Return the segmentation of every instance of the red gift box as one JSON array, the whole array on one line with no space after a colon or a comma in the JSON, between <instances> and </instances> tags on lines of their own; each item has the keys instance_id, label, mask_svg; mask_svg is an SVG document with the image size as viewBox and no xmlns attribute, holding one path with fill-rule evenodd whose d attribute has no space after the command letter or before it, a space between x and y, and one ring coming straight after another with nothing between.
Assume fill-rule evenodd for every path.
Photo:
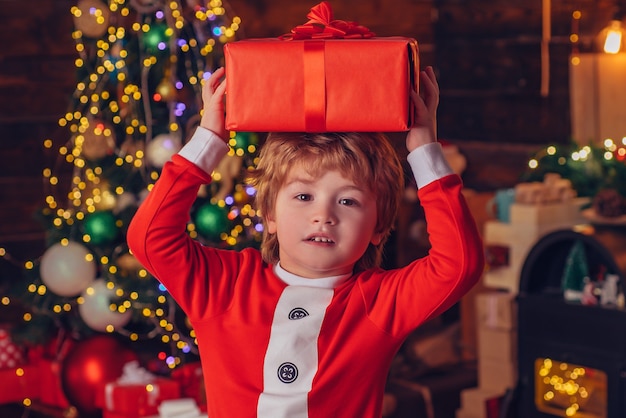
<instances>
[{"instance_id":1,"label":"red gift box","mask_svg":"<svg viewBox=\"0 0 626 418\"><path fill-rule=\"evenodd\" d=\"M419 65L417 41L411 38L397 37L373 37L370 31L352 22L332 20L332 13L327 3L322 3L311 10L307 24L295 28L290 35L280 38L250 39L225 44L225 69L228 82L226 100L226 126L228 130L267 132L278 131L291 132L372 131L387 132L407 130L412 124L413 109L409 89L417 90L417 76Z\"/></svg>"},{"instance_id":2,"label":"red gift box","mask_svg":"<svg viewBox=\"0 0 626 418\"><path fill-rule=\"evenodd\" d=\"M102 416L102 418L130 418L135 415L130 416L125 414L116 413L116 412L107 411L103 411Z\"/></svg>"},{"instance_id":3,"label":"red gift box","mask_svg":"<svg viewBox=\"0 0 626 418\"><path fill-rule=\"evenodd\" d=\"M10 328L2 326L0 329L0 369L13 369L24 364L24 350L12 341L10 334Z\"/></svg>"},{"instance_id":4,"label":"red gift box","mask_svg":"<svg viewBox=\"0 0 626 418\"><path fill-rule=\"evenodd\" d=\"M201 410L206 411L206 395L202 367L200 362L193 362L181 366L172 371L171 378L179 383L182 397L194 399Z\"/></svg>"},{"instance_id":5,"label":"red gift box","mask_svg":"<svg viewBox=\"0 0 626 418\"><path fill-rule=\"evenodd\" d=\"M34 399L40 396L40 388L38 376L39 372L37 367L32 365L22 366L14 369L8 369L0 370L0 404L16 402L21 402L26 398Z\"/></svg>"},{"instance_id":6,"label":"red gift box","mask_svg":"<svg viewBox=\"0 0 626 418\"><path fill-rule=\"evenodd\" d=\"M109 411L103 411L102 416L102 418L135 418L139 417L135 413L127 414ZM159 418L158 414L153 416L147 418ZM144 417L143 415L140 417Z\"/></svg>"},{"instance_id":7,"label":"red gift box","mask_svg":"<svg viewBox=\"0 0 626 418\"><path fill-rule=\"evenodd\" d=\"M153 381L148 383L134 383L130 384L115 382L107 383L102 389L97 392L95 402L96 407L103 409L103 415L106 411L110 417L143 417L153 415L158 415L158 406L165 400L176 399L180 398L180 387L178 382L168 379L162 378L158 378Z\"/></svg>"},{"instance_id":8,"label":"red gift box","mask_svg":"<svg viewBox=\"0 0 626 418\"><path fill-rule=\"evenodd\" d=\"M37 383L41 389L39 400L42 403L51 406L62 408L66 408L70 406L70 403L64 393L61 382L61 369L62 365L61 361L43 358L42 358L37 361L38 377Z\"/></svg>"}]
</instances>

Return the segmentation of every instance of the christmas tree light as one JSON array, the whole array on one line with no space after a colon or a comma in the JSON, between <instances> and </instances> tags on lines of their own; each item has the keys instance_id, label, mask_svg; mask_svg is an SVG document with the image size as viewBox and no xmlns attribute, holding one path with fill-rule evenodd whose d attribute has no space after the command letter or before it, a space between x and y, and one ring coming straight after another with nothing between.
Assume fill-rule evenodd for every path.
<instances>
[{"instance_id":1,"label":"christmas tree light","mask_svg":"<svg viewBox=\"0 0 626 418\"><path fill-rule=\"evenodd\" d=\"M52 154L54 163L42 172L47 191L40 216L47 233L47 249L40 259L22 262L25 277L1 302L5 305L17 302L26 308L22 325L15 327L14 340L30 346L42 345L60 331L78 340L96 333L114 333L125 336L132 342L155 340L165 344L158 357L171 369L182 363L186 355L196 353L195 336L184 315L168 293L134 258L125 244L126 229L137 207L159 177L163 164L182 147L199 123L202 84L212 71L223 64L223 45L235 39L241 21L237 16L229 17L225 5L219 0L209 0L206 5L199 0L79 0L71 10L75 25L73 34L77 56L75 62L77 83L66 112L59 120L62 139L45 138L42 146ZM247 168L254 164L258 139L255 134L231 132L231 152L216 170L213 183L202 190L188 226L188 234L208 245L232 249L258 245L262 232L260 219L250 203L255 192L241 177ZM5 249L0 249L0 256L15 263Z\"/></svg>"},{"instance_id":2,"label":"christmas tree light","mask_svg":"<svg viewBox=\"0 0 626 418\"><path fill-rule=\"evenodd\" d=\"M571 180L573 186L579 196L594 197L601 189L615 189L622 196L626 197L626 136L618 141L606 137L601 144L580 146L575 144L563 145L549 145L537 152L527 163L528 168L522 175L520 180L525 182L542 181L546 173L556 173L567 179Z\"/></svg>"}]
</instances>

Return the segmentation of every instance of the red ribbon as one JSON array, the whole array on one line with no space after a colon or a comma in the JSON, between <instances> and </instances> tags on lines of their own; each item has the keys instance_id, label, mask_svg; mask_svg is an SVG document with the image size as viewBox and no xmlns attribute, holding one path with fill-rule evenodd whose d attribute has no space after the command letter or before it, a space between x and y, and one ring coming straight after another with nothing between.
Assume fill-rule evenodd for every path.
<instances>
[{"instance_id":1,"label":"red ribbon","mask_svg":"<svg viewBox=\"0 0 626 418\"><path fill-rule=\"evenodd\" d=\"M297 26L288 34L279 37L284 40L317 39L324 39L335 38L339 39L346 38L370 38L376 35L366 27L352 21L334 20L331 5L326 1L324 1L313 7L307 15L308 20L305 24Z\"/></svg>"},{"instance_id":2,"label":"red ribbon","mask_svg":"<svg viewBox=\"0 0 626 418\"><path fill-rule=\"evenodd\" d=\"M304 75L304 92L305 130L308 132L324 132L326 129L326 102L325 63L325 42L322 40L311 40L303 42L304 52L304 63L303 67Z\"/></svg>"}]
</instances>

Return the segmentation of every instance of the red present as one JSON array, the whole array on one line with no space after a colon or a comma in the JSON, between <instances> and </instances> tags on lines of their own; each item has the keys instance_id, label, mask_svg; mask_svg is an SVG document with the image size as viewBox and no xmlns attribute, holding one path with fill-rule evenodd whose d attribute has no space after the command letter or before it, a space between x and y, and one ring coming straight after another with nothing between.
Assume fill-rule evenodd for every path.
<instances>
[{"instance_id":1,"label":"red present","mask_svg":"<svg viewBox=\"0 0 626 418\"><path fill-rule=\"evenodd\" d=\"M43 404L60 408L68 408L70 404L63 391L61 381L61 361L43 358L42 358L37 361L37 366L39 378L37 382L40 388L40 394L39 401Z\"/></svg>"},{"instance_id":2,"label":"red present","mask_svg":"<svg viewBox=\"0 0 626 418\"><path fill-rule=\"evenodd\" d=\"M102 418L130 418L128 415L116 413L116 412L107 411L103 411L102 416Z\"/></svg>"},{"instance_id":3,"label":"red present","mask_svg":"<svg viewBox=\"0 0 626 418\"><path fill-rule=\"evenodd\" d=\"M102 416L102 418L137 418L138 416L133 413L131 414L126 414L110 411L103 411ZM160 418L158 417L160 416L157 415L149 417L147 418Z\"/></svg>"},{"instance_id":4,"label":"red present","mask_svg":"<svg viewBox=\"0 0 626 418\"><path fill-rule=\"evenodd\" d=\"M228 83L226 99L226 124L228 130L265 132L278 131L294 132L363 131L378 131L382 132L405 131L412 125L413 108L409 91L418 89L417 76L419 65L417 41L402 37L374 37L367 29L352 22L333 20L328 3L322 3L311 10L307 24L295 28L290 35L280 38L252 39L225 44L225 64Z\"/></svg>"},{"instance_id":5,"label":"red present","mask_svg":"<svg viewBox=\"0 0 626 418\"><path fill-rule=\"evenodd\" d=\"M179 367L173 370L171 374L171 378L179 383L181 390L181 397L188 398L194 399L199 406L201 410L206 410L206 395L202 367L200 362L193 362Z\"/></svg>"},{"instance_id":6,"label":"red present","mask_svg":"<svg viewBox=\"0 0 626 418\"><path fill-rule=\"evenodd\" d=\"M107 383L101 390L96 393L95 405L113 417L132 417L143 417L153 415L158 415L158 406L165 400L176 399L180 398L180 387L178 382L168 379L162 378L158 378L153 381L148 383L123 383L115 382Z\"/></svg>"},{"instance_id":7,"label":"red present","mask_svg":"<svg viewBox=\"0 0 626 418\"><path fill-rule=\"evenodd\" d=\"M102 418L136 418L138 417L135 413L127 414L110 411L103 411L102 416ZM159 416L158 415L154 415L147 418L159 418Z\"/></svg>"},{"instance_id":8,"label":"red present","mask_svg":"<svg viewBox=\"0 0 626 418\"><path fill-rule=\"evenodd\" d=\"M27 398L33 399L39 397L40 393L39 376L39 372L38 367L31 365L9 369L0 370L0 404L17 402L21 402Z\"/></svg>"},{"instance_id":9,"label":"red present","mask_svg":"<svg viewBox=\"0 0 626 418\"><path fill-rule=\"evenodd\" d=\"M16 367L24 365L24 350L13 342L10 334L9 327L3 327L0 328L0 370L5 369L15 369Z\"/></svg>"}]
</instances>

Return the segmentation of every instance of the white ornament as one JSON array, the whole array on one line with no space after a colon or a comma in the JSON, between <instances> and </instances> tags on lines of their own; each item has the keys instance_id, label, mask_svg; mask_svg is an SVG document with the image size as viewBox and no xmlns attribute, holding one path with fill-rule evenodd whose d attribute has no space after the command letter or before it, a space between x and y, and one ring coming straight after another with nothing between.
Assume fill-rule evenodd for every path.
<instances>
[{"instance_id":1,"label":"white ornament","mask_svg":"<svg viewBox=\"0 0 626 418\"><path fill-rule=\"evenodd\" d=\"M125 192L117 197L115 208L113 210L113 214L119 214L124 210L130 207L137 207L137 200L136 196L132 193L128 192Z\"/></svg>"},{"instance_id":2,"label":"white ornament","mask_svg":"<svg viewBox=\"0 0 626 418\"><path fill-rule=\"evenodd\" d=\"M611 305L616 306L618 303L618 297L619 291L618 286L619 280L619 276L615 274L607 274L605 281L602 286L601 292L600 299L602 305Z\"/></svg>"},{"instance_id":3,"label":"white ornament","mask_svg":"<svg viewBox=\"0 0 626 418\"><path fill-rule=\"evenodd\" d=\"M160 134L147 143L146 148L146 161L152 166L158 168L162 168L165 163L171 159L173 155L177 153L182 147L182 141L179 135L170 133L168 134Z\"/></svg>"},{"instance_id":4,"label":"white ornament","mask_svg":"<svg viewBox=\"0 0 626 418\"><path fill-rule=\"evenodd\" d=\"M96 265L91 254L85 246L75 242L69 242L66 246L59 243L55 244L48 248L42 257L40 265L40 273L42 281L50 291L60 296L77 296L82 292L95 280L96 274Z\"/></svg>"},{"instance_id":5,"label":"white ornament","mask_svg":"<svg viewBox=\"0 0 626 418\"><path fill-rule=\"evenodd\" d=\"M79 313L84 322L92 329L98 331L106 331L107 326L111 325L115 328L120 328L126 325L131 319L131 311L128 310L123 313L110 310L111 300L115 295L115 290L107 288L107 282L103 279L96 279L83 293L84 302L79 305Z\"/></svg>"}]
</instances>

